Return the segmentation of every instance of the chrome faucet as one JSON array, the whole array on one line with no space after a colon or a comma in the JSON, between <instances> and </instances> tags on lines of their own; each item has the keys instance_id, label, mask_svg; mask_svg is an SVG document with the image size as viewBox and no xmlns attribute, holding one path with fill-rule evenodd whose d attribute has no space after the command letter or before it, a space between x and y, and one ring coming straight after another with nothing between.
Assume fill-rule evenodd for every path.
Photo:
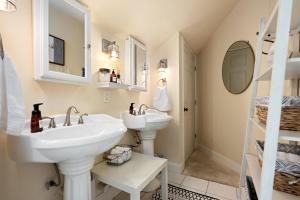
<instances>
[{"instance_id":1,"label":"chrome faucet","mask_svg":"<svg viewBox=\"0 0 300 200\"><path fill-rule=\"evenodd\" d=\"M145 113L145 109L148 109L148 106L145 104L141 104L138 111L138 115L144 115ZM145 108L143 111L142 108L145 107Z\"/></svg>"},{"instance_id":2,"label":"chrome faucet","mask_svg":"<svg viewBox=\"0 0 300 200\"><path fill-rule=\"evenodd\" d=\"M83 116L88 116L88 114L86 113L83 114L79 116L78 124L84 124Z\"/></svg>"},{"instance_id":3,"label":"chrome faucet","mask_svg":"<svg viewBox=\"0 0 300 200\"><path fill-rule=\"evenodd\" d=\"M51 128L56 128L56 125L54 117L48 117L46 117L48 116L42 117L42 120L47 119L51 120L49 122L48 128L50 129Z\"/></svg>"},{"instance_id":4,"label":"chrome faucet","mask_svg":"<svg viewBox=\"0 0 300 200\"><path fill-rule=\"evenodd\" d=\"M75 115L76 114L80 113L79 112L75 106L70 106L67 111L64 124L63 126L71 126L72 125L71 122L70 118L71 112L73 109L74 111Z\"/></svg>"}]
</instances>

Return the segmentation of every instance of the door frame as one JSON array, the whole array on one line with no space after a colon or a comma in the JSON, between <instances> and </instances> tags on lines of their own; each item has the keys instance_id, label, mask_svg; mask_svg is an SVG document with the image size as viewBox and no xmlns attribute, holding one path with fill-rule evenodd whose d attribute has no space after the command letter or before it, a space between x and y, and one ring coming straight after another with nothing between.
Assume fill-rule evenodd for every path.
<instances>
[{"instance_id":1,"label":"door frame","mask_svg":"<svg viewBox=\"0 0 300 200\"><path fill-rule=\"evenodd\" d=\"M185 99L184 92L184 80L185 82L184 75L184 45L188 46L191 51L194 55L194 63L195 67L194 80L195 105L194 110L195 108L194 117L194 128L195 140L193 148L197 147L198 134L198 130L196 130L196 123L198 115L197 114L198 109L197 102L198 102L197 95L197 57L196 55L190 46L186 41L182 35L183 34L180 34L179 39L179 61L180 65L179 74L180 85L179 90L179 94L180 100L179 98L180 106L180 112L179 110L181 129L181 138L183 142L182 148L184 165L188 158L185 157L185 138L184 109L184 97Z\"/></svg>"}]
</instances>

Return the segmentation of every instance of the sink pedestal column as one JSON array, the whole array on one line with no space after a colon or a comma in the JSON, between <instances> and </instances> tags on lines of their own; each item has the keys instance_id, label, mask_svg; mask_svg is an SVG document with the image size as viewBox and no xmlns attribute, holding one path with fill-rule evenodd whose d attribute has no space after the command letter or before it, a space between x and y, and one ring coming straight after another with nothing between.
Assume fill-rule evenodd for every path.
<instances>
[{"instance_id":1,"label":"sink pedestal column","mask_svg":"<svg viewBox=\"0 0 300 200\"><path fill-rule=\"evenodd\" d=\"M152 131L154 130L150 131L141 131L140 136L142 141L143 153L144 154L150 155L154 156L154 141L156 137L156 131ZM156 178L152 180L154 181L149 182L151 183L145 187L143 191L146 192L150 192L154 191L160 187L160 181Z\"/></svg>"},{"instance_id":2,"label":"sink pedestal column","mask_svg":"<svg viewBox=\"0 0 300 200\"><path fill-rule=\"evenodd\" d=\"M92 169L94 162L94 158L83 158L85 159L67 161L59 163L58 165L60 170L65 177L64 182L64 200L91 200L91 179L90 170Z\"/></svg>"},{"instance_id":3,"label":"sink pedestal column","mask_svg":"<svg viewBox=\"0 0 300 200\"><path fill-rule=\"evenodd\" d=\"M154 141L156 137L156 131L141 131L140 137L141 137L143 149L143 153L145 154L154 156Z\"/></svg>"}]
</instances>

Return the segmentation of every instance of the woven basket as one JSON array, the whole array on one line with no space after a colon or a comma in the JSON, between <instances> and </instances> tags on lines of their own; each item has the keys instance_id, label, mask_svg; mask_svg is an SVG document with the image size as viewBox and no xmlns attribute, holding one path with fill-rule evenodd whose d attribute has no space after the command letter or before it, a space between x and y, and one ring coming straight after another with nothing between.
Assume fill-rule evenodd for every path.
<instances>
[{"instance_id":1,"label":"woven basket","mask_svg":"<svg viewBox=\"0 0 300 200\"><path fill-rule=\"evenodd\" d=\"M300 107L298 106L290 106L286 107L282 107L281 116L280 128L281 130L300 131ZM256 113L260 122L261 122L264 124L266 124L268 112L268 107L266 106L262 106L258 105L256 106L257 110L257 113Z\"/></svg>"},{"instance_id":2,"label":"woven basket","mask_svg":"<svg viewBox=\"0 0 300 200\"><path fill-rule=\"evenodd\" d=\"M291 194L298 196L300 196L300 181L297 182L296 181L300 178L298 178L296 177L286 173L275 171L274 184L273 188L276 190ZM259 163L262 168L262 162L259 158ZM291 182L295 182L297 183L292 184L288 184Z\"/></svg>"},{"instance_id":3,"label":"woven basket","mask_svg":"<svg viewBox=\"0 0 300 200\"><path fill-rule=\"evenodd\" d=\"M276 170L275 173L274 182L274 186L272 187L276 190L291 194L298 196L300 196L300 184L299 177L297 177L288 173L284 172L281 172ZM258 156L260 165L262 168L262 152L260 152L257 148L257 153L261 156ZM290 146L286 144L278 144L282 146L285 145Z\"/></svg>"}]
</instances>

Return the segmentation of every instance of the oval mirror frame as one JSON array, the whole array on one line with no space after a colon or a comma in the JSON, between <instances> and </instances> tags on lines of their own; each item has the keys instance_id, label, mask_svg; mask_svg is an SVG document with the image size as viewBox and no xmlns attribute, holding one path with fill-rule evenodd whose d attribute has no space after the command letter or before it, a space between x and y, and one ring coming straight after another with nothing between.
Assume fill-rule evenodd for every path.
<instances>
[{"instance_id":1,"label":"oval mirror frame","mask_svg":"<svg viewBox=\"0 0 300 200\"><path fill-rule=\"evenodd\" d=\"M252 47L249 42L249 41L240 40L231 44L229 48L227 50L223 60L222 69L222 78L224 86L229 93L234 94L240 94L247 90L251 83L253 79L254 68L255 62L255 55ZM246 70L246 75L245 82L244 86L240 89L235 91L234 90L230 88L230 83L228 86L228 81L232 81L229 77L226 82L226 75L228 78L228 74L226 66L229 62L228 57L233 51L240 50L245 50L246 48L246 53L250 54L250 58L246 57L247 61L251 62L250 63L246 63L247 67L243 69ZM238 58L240 58L235 55L232 56L238 59ZM242 60L237 60L237 62L241 61ZM233 69L234 67L229 66ZM235 67L235 68L239 70L239 69ZM231 59L230 62L231 64Z\"/></svg>"}]
</instances>

